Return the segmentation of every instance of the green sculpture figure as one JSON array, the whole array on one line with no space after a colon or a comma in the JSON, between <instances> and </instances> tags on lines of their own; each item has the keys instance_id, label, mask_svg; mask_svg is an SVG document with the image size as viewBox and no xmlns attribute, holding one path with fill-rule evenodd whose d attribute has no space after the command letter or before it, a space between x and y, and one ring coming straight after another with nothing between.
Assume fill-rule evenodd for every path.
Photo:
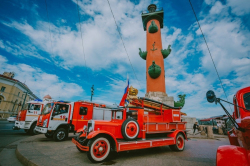
<instances>
[{"instance_id":1,"label":"green sculpture figure","mask_svg":"<svg viewBox=\"0 0 250 166\"><path fill-rule=\"evenodd\" d=\"M168 56L171 52L171 47L170 49L171 45L170 46L169 44L168 49L163 49L165 50L161 49L161 53L162 53L164 59L168 57Z\"/></svg>"},{"instance_id":2,"label":"green sculpture figure","mask_svg":"<svg viewBox=\"0 0 250 166\"><path fill-rule=\"evenodd\" d=\"M154 33L158 31L158 28L156 24L155 25L155 21L151 21L151 25L150 25L148 30L150 34L151 33Z\"/></svg>"},{"instance_id":3,"label":"green sculpture figure","mask_svg":"<svg viewBox=\"0 0 250 166\"><path fill-rule=\"evenodd\" d=\"M146 60L147 55L147 51L143 52L145 51L141 51L141 48L139 48L139 54L142 59Z\"/></svg>"},{"instance_id":4,"label":"green sculpture figure","mask_svg":"<svg viewBox=\"0 0 250 166\"><path fill-rule=\"evenodd\" d=\"M178 101L174 101L174 107L179 107L183 108L185 103L185 96L187 95L183 94L185 95L179 95L177 96L181 99Z\"/></svg>"},{"instance_id":5,"label":"green sculpture figure","mask_svg":"<svg viewBox=\"0 0 250 166\"><path fill-rule=\"evenodd\" d=\"M148 68L148 72L151 78L155 79L159 77L161 73L161 67L155 64L155 61L153 61L151 66Z\"/></svg>"}]
</instances>

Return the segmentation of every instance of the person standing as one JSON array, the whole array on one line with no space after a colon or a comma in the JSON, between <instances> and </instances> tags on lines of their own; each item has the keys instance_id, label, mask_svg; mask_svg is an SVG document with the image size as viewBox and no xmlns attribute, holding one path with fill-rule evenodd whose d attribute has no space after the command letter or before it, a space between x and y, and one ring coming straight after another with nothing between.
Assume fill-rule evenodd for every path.
<instances>
[{"instance_id":1,"label":"person standing","mask_svg":"<svg viewBox=\"0 0 250 166\"><path fill-rule=\"evenodd\" d=\"M194 132L193 130L193 135L195 132L197 128L198 130L198 123L196 121L193 126Z\"/></svg>"}]
</instances>

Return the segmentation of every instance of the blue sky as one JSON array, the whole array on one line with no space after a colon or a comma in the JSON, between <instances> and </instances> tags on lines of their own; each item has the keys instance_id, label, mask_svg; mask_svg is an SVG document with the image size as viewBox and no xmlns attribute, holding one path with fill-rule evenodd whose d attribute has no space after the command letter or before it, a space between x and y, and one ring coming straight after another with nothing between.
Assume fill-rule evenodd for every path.
<instances>
[{"instance_id":1,"label":"blue sky","mask_svg":"<svg viewBox=\"0 0 250 166\"><path fill-rule=\"evenodd\" d=\"M132 1L124 0L109 0L137 77L137 81L129 62L121 41L113 18L106 0L78 1L80 10L81 26L85 58L84 57L76 0L63 0L59 1L53 0L47 0L48 18L47 15L45 1L37 0L32 1L26 0L21 1L13 0L1 1L0 8L0 72L9 71L14 71L18 80L26 83L35 94L41 98L49 93L54 99L77 100L90 100L90 88L94 83L95 91L93 101L112 104L119 103L124 91L127 74L129 75L131 85L139 90L139 96L144 96L146 91L145 61L138 56L139 48L146 51L146 36L141 19L141 11L146 10L149 4L154 3L159 7L164 7L164 27L162 31L162 40L164 49L171 43L172 51L169 57L165 59L166 83L166 93L178 100L178 94L186 94L186 104L182 110L190 116L201 118L224 114L223 110L217 105L207 103L205 96L206 90L214 90L218 97L225 98L217 76L188 0L172 0L164 1L136 0ZM225 0L221 1L209 0L202 1L191 0L199 20L230 102L234 94L241 88L249 86L250 76L250 0Z\"/></svg>"}]
</instances>

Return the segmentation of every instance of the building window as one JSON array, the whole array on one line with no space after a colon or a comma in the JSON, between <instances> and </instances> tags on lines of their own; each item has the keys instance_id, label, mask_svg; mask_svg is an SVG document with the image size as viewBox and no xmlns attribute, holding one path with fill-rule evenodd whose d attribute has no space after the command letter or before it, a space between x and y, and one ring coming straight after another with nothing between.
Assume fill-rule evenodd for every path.
<instances>
[{"instance_id":1,"label":"building window","mask_svg":"<svg viewBox=\"0 0 250 166\"><path fill-rule=\"evenodd\" d=\"M3 100L1 96L0 98L0 105L2 101Z\"/></svg>"},{"instance_id":2,"label":"building window","mask_svg":"<svg viewBox=\"0 0 250 166\"><path fill-rule=\"evenodd\" d=\"M6 88L7 87L2 86L1 88L1 92L4 92Z\"/></svg>"},{"instance_id":3,"label":"building window","mask_svg":"<svg viewBox=\"0 0 250 166\"><path fill-rule=\"evenodd\" d=\"M18 97L20 94L20 92L18 92Z\"/></svg>"}]
</instances>

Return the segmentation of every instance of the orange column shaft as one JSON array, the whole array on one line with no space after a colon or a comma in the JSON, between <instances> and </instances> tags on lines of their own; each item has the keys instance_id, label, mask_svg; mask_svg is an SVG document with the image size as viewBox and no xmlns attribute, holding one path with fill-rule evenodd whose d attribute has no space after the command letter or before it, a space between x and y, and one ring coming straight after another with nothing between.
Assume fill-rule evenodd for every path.
<instances>
[{"instance_id":1,"label":"orange column shaft","mask_svg":"<svg viewBox=\"0 0 250 166\"><path fill-rule=\"evenodd\" d=\"M147 56L146 60L147 80L147 93L150 92L162 92L166 93L165 86L165 79L164 60L161 51L162 47L161 34L160 24L158 20L154 19L148 21L147 26L147 37L146 35L147 41ZM159 77L155 79L151 78L149 74L148 73L148 69L152 64L153 61L155 61L155 63L161 67L161 73ZM158 31L154 33L150 33L149 34L148 29L151 23L151 21L154 21L158 28ZM155 42L154 48L158 50L153 51L150 49L153 49L153 46L152 46Z\"/></svg>"}]
</instances>

